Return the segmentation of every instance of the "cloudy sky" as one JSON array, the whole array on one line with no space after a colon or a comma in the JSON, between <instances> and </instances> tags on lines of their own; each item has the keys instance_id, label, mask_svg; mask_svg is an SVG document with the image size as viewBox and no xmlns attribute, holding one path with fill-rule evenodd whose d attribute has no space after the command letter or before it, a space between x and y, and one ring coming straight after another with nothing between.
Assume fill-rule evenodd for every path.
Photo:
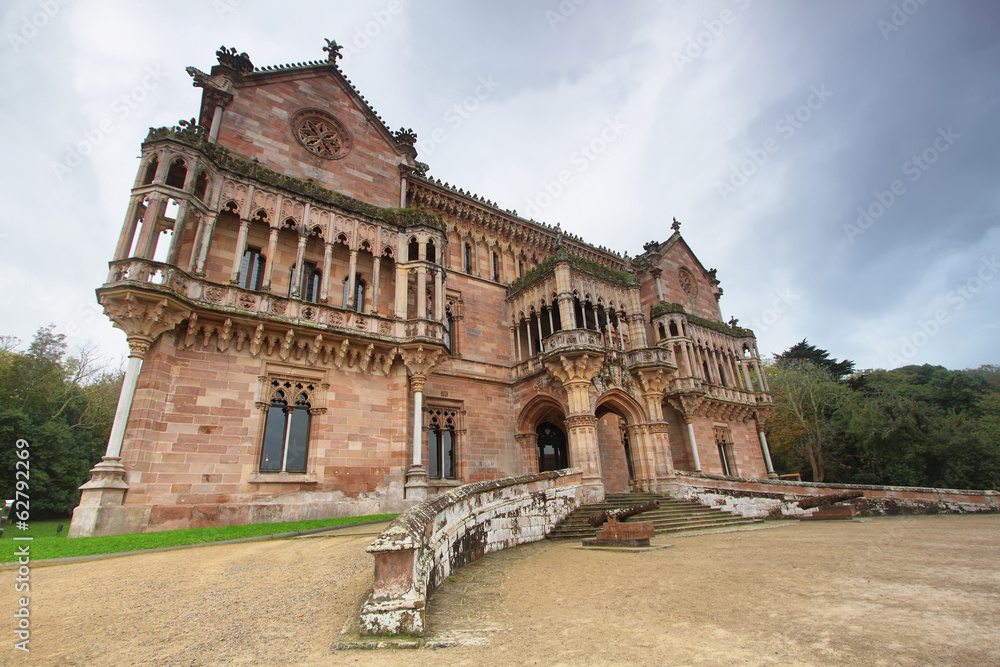
<instances>
[{"instance_id":1,"label":"cloudy sky","mask_svg":"<svg viewBox=\"0 0 1000 667\"><path fill-rule=\"evenodd\" d=\"M636 255L645 241L667 239L672 217L705 266L718 268L724 290L722 313L756 329L762 353L778 353L803 338L867 369L926 363L962 368L1000 362L1000 8L995 1L837 0L792 3L757 0L614 2L600 0L269 2L261 0L215 0L130 3L95 0L5 0L0 21L0 194L3 216L0 226L0 332L29 340L37 328L52 322L75 345L92 339L107 356L122 359L128 348L97 307L93 291L106 277L146 130L196 116L200 97L183 67L211 68L219 45L236 46L260 66L324 58L324 37L345 44L342 68L392 128L412 127L431 175L618 251Z\"/></svg>"}]
</instances>

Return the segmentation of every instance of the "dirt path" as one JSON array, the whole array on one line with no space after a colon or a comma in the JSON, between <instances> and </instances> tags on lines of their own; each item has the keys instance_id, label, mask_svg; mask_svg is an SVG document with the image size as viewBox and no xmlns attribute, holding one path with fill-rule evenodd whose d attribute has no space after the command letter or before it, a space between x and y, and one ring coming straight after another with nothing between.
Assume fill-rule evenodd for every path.
<instances>
[{"instance_id":1,"label":"dirt path","mask_svg":"<svg viewBox=\"0 0 1000 667\"><path fill-rule=\"evenodd\" d=\"M431 597L429 623L432 636L482 644L435 650L331 653L330 647L371 578L371 560L364 550L373 535L347 535L201 548L34 569L32 573L32 651L29 657L12 650L13 639L0 649L1 664L64 665L578 664L833 665L1000 665L1000 516L895 518L856 522L802 523L775 529L655 540L672 548L642 553L587 552L574 544L545 542L493 555L460 571ZM13 571L0 572L6 617L13 611Z\"/></svg>"}]
</instances>

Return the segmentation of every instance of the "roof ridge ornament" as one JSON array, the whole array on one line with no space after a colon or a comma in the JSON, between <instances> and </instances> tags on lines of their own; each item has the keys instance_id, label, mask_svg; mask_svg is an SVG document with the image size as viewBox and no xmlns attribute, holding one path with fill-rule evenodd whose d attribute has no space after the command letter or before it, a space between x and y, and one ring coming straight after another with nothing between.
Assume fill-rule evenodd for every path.
<instances>
[{"instance_id":1,"label":"roof ridge ornament","mask_svg":"<svg viewBox=\"0 0 1000 667\"><path fill-rule=\"evenodd\" d=\"M230 68L240 74L249 74L254 71L254 67L248 55L244 52L237 54L237 49L233 47L228 48L221 45L216 54L220 65Z\"/></svg>"},{"instance_id":2,"label":"roof ridge ornament","mask_svg":"<svg viewBox=\"0 0 1000 667\"><path fill-rule=\"evenodd\" d=\"M671 229L676 232L679 232L681 223L678 221L676 217L673 217L673 222L671 226Z\"/></svg>"},{"instance_id":3,"label":"roof ridge ornament","mask_svg":"<svg viewBox=\"0 0 1000 667\"><path fill-rule=\"evenodd\" d=\"M338 44L336 41L325 38L326 44L322 50L328 54L327 61L329 63L336 64L336 60L343 58L343 54L340 52L343 46Z\"/></svg>"}]
</instances>

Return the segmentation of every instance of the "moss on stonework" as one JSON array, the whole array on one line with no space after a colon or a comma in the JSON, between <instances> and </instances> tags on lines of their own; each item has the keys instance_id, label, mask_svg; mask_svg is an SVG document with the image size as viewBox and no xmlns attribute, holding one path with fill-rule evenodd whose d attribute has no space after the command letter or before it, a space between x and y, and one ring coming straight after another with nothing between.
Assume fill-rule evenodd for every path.
<instances>
[{"instance_id":1,"label":"moss on stonework","mask_svg":"<svg viewBox=\"0 0 1000 667\"><path fill-rule=\"evenodd\" d=\"M662 301L651 307L651 320L665 314L676 313L684 314L689 322L716 331L725 335L740 338L756 338L752 330L707 319L687 313L683 305L678 303Z\"/></svg>"},{"instance_id":2,"label":"moss on stonework","mask_svg":"<svg viewBox=\"0 0 1000 667\"><path fill-rule=\"evenodd\" d=\"M447 234L446 224L441 216L425 209L393 208L375 206L323 187L312 180L287 176L265 166L255 159L251 159L222 146L208 142L201 128L188 126L183 128L151 128L142 145L163 140L172 140L198 150L218 168L337 207L343 210L362 215L402 228L406 228L421 225L438 229Z\"/></svg>"},{"instance_id":3,"label":"moss on stonework","mask_svg":"<svg viewBox=\"0 0 1000 667\"><path fill-rule=\"evenodd\" d=\"M569 252L565 247L559 246L554 252L529 271L512 283L508 292L508 297L515 295L550 271L556 263L567 260L574 269L623 286L629 286L638 284L636 275L630 272L611 268L597 262Z\"/></svg>"}]
</instances>

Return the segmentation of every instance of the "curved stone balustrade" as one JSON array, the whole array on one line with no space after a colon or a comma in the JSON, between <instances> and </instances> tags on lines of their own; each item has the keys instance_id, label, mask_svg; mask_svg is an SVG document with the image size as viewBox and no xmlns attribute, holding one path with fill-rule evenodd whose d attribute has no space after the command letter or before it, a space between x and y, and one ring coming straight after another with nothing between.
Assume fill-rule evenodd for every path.
<instances>
[{"instance_id":1,"label":"curved stone balustrade","mask_svg":"<svg viewBox=\"0 0 1000 667\"><path fill-rule=\"evenodd\" d=\"M292 323L404 340L423 338L441 342L445 339L444 324L428 319L396 320L369 313L360 313L323 304L282 297L273 294L243 289L235 285L214 283L197 278L172 265L143 259L131 258L111 262L108 280L103 287L114 287L138 283L145 288L175 293L193 303L214 309L264 316Z\"/></svg>"},{"instance_id":2,"label":"curved stone balustrade","mask_svg":"<svg viewBox=\"0 0 1000 667\"><path fill-rule=\"evenodd\" d=\"M581 472L576 469L566 469L464 485L409 508L392 522L367 550L375 556L375 572L372 594L361 609L360 632L368 635L423 634L427 598L440 583L457 569L492 552L543 539L553 527L581 503Z\"/></svg>"}]
</instances>

